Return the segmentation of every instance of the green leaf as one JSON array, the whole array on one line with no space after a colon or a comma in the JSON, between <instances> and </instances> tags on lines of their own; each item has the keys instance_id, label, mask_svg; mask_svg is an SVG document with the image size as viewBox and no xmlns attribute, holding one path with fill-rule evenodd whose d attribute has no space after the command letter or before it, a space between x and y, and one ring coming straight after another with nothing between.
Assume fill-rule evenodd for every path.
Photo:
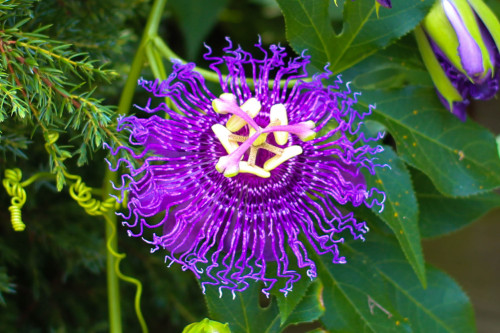
<instances>
[{"instance_id":1,"label":"green leaf","mask_svg":"<svg viewBox=\"0 0 500 333\"><path fill-rule=\"evenodd\" d=\"M205 37L209 34L213 26L214 26L221 11L227 6L228 0L213 0L209 1L203 0L171 0L170 2L179 20L180 26L186 40L187 58L194 60L202 45Z\"/></svg>"},{"instance_id":2,"label":"green leaf","mask_svg":"<svg viewBox=\"0 0 500 333\"><path fill-rule=\"evenodd\" d=\"M279 291L284 280L279 280L271 291L271 295L276 295L265 308L261 307L259 300L265 297L261 291L262 285L255 283L250 284L246 291L233 294L226 290L219 299L219 288L210 286L206 288L205 296L211 318L221 322L228 322L232 333L243 332L247 333L280 332L287 326L317 320L324 312L322 297L323 286L319 280L312 282L305 275L293 285L293 290L285 295Z\"/></svg>"},{"instance_id":3,"label":"green leaf","mask_svg":"<svg viewBox=\"0 0 500 333\"><path fill-rule=\"evenodd\" d=\"M276 287L271 290L271 294L273 294L276 298L278 306L280 313L280 324L282 325L286 322L288 318L294 311L297 306L304 298L311 284L311 280L305 277L303 277L293 285L293 290L285 295L285 294L279 291L279 287ZM292 267L291 269L296 269L296 267ZM278 285L280 282L278 279Z\"/></svg>"},{"instance_id":4,"label":"green leaf","mask_svg":"<svg viewBox=\"0 0 500 333\"><path fill-rule=\"evenodd\" d=\"M344 5L344 22L341 33L337 34L333 29L328 12L328 7L334 3L329 0L277 0L282 10L285 20L287 31L287 39L295 50L300 53L304 50L308 50L308 54L312 56L312 64L318 68L323 68L328 62L333 73L341 72L373 54L379 49L385 47L413 29L427 13L434 1L430 0L410 0L394 2L391 10L382 9L378 19L375 10L375 1L346 1Z\"/></svg>"},{"instance_id":5,"label":"green leaf","mask_svg":"<svg viewBox=\"0 0 500 333\"><path fill-rule=\"evenodd\" d=\"M423 238L436 237L451 233L473 222L485 214L492 209L500 206L500 196L494 193L487 193L464 198L452 198L444 196L438 192L428 177L413 168L412 173L420 209L420 229Z\"/></svg>"},{"instance_id":6,"label":"green leaf","mask_svg":"<svg viewBox=\"0 0 500 333\"><path fill-rule=\"evenodd\" d=\"M232 292L226 291L219 299L219 292L217 287L207 287L205 295L210 315L213 320L229 324L232 333L260 333L265 332L267 333L278 332L280 325L278 308L275 302L271 301L270 305L263 309L259 304L259 297L262 296L261 290L262 286L257 283L251 283L247 289L243 292L234 293L234 300Z\"/></svg>"},{"instance_id":7,"label":"green leaf","mask_svg":"<svg viewBox=\"0 0 500 333\"><path fill-rule=\"evenodd\" d=\"M410 174L404 163L390 147L385 146L383 152L377 155L378 163L390 165L390 169L386 167L378 169L376 175L367 177L367 182L369 187L375 187L385 192L386 197L384 210L380 213L377 206L372 209L393 231L406 257L413 268L423 286L426 287L426 281L425 268L421 244L420 233L418 227L418 206L412 184Z\"/></svg>"},{"instance_id":8,"label":"green leaf","mask_svg":"<svg viewBox=\"0 0 500 333\"><path fill-rule=\"evenodd\" d=\"M316 279L313 283L310 284L306 294L299 304L295 307L282 327L285 327L294 324L309 322L319 319L323 314L325 310L323 302L323 286L320 280ZM289 295L293 295L295 291L295 285L293 290Z\"/></svg>"},{"instance_id":9,"label":"green leaf","mask_svg":"<svg viewBox=\"0 0 500 333\"><path fill-rule=\"evenodd\" d=\"M371 56L342 73L342 77L344 81L352 81L355 86L362 91L370 89L382 89L401 88L405 86L412 85L435 87L424 64L423 64L419 53L415 51L417 47L413 34L409 34L393 44Z\"/></svg>"},{"instance_id":10,"label":"green leaf","mask_svg":"<svg viewBox=\"0 0 500 333\"><path fill-rule=\"evenodd\" d=\"M324 284L325 315L321 319L326 328L332 332L475 332L475 323L472 306L467 297L457 284L447 275L431 266L427 266L428 288L422 288L412 269L400 252L394 239L371 233L365 243L350 243L342 250L348 259L348 263L344 265L332 265L326 256L318 257L318 273Z\"/></svg>"},{"instance_id":11,"label":"green leaf","mask_svg":"<svg viewBox=\"0 0 500 333\"><path fill-rule=\"evenodd\" d=\"M428 88L406 88L401 90L385 91L365 91L358 99L358 104L366 109L371 104L376 104L376 108L370 118L383 124L394 138L396 142L398 155L408 163L428 175L438 190L442 193L452 196L466 196L488 191L500 187L500 162L494 137L489 131L469 119L465 124L444 109L435 95L434 89Z\"/></svg>"}]
</instances>

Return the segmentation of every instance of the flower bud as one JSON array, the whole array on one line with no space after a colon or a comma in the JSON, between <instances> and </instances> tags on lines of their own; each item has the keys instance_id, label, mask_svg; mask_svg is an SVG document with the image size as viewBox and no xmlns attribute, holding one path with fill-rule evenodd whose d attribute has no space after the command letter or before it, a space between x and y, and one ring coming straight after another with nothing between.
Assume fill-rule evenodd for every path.
<instances>
[{"instance_id":1,"label":"flower bud","mask_svg":"<svg viewBox=\"0 0 500 333\"><path fill-rule=\"evenodd\" d=\"M491 10L480 0L438 0L422 23L415 31L418 46L426 66L438 91L439 96L447 108L461 119L465 120L465 108L469 103L469 97L476 99L489 99L495 95L499 87L499 70L500 56L499 52L500 40L500 23Z\"/></svg>"},{"instance_id":2,"label":"flower bud","mask_svg":"<svg viewBox=\"0 0 500 333\"><path fill-rule=\"evenodd\" d=\"M222 324L222 323L210 320L206 318L201 321L193 323L185 327L182 333L231 333L228 324Z\"/></svg>"},{"instance_id":3,"label":"flower bud","mask_svg":"<svg viewBox=\"0 0 500 333\"><path fill-rule=\"evenodd\" d=\"M391 0L376 0L378 4L384 7L388 8L392 8Z\"/></svg>"}]
</instances>

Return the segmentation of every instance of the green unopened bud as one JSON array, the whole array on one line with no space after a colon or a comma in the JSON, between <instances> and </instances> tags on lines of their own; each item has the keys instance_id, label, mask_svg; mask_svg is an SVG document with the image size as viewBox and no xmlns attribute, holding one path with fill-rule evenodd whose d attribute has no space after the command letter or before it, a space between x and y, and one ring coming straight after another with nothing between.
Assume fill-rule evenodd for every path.
<instances>
[{"instance_id":1,"label":"green unopened bud","mask_svg":"<svg viewBox=\"0 0 500 333\"><path fill-rule=\"evenodd\" d=\"M429 42L426 37L424 32L420 26L417 26L415 30L415 34L419 50L426 66L436 87L448 104L448 109L452 110L454 102L459 102L463 100L459 92L454 86L442 68Z\"/></svg>"},{"instance_id":2,"label":"green unopened bud","mask_svg":"<svg viewBox=\"0 0 500 333\"><path fill-rule=\"evenodd\" d=\"M489 76L493 76L494 70L494 54L490 54L493 45L491 45L490 36L496 41L497 37L498 22L487 6L480 0L438 0L423 22L423 27L425 31L430 38L446 57L454 67L464 74L472 81L476 83L481 82ZM481 19L486 28L483 34L481 33ZM493 34L485 37L485 33Z\"/></svg>"},{"instance_id":3,"label":"green unopened bud","mask_svg":"<svg viewBox=\"0 0 500 333\"><path fill-rule=\"evenodd\" d=\"M199 322L193 323L185 327L182 333L231 333L228 324L222 324L222 323L210 320L206 318Z\"/></svg>"}]
</instances>

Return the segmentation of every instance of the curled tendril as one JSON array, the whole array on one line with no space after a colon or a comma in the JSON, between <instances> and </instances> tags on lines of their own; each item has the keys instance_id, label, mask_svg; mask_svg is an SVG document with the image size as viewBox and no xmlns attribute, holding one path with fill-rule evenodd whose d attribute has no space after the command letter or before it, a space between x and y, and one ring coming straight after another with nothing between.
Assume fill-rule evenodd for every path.
<instances>
[{"instance_id":1,"label":"curled tendril","mask_svg":"<svg viewBox=\"0 0 500 333\"><path fill-rule=\"evenodd\" d=\"M59 133L51 131L48 132L44 134L46 142L45 145L45 149L48 151L52 150L52 145L54 145L57 141L59 137Z\"/></svg>"},{"instance_id":2,"label":"curled tendril","mask_svg":"<svg viewBox=\"0 0 500 333\"><path fill-rule=\"evenodd\" d=\"M2 182L8 194L8 195L12 197L11 202L11 206L8 208L11 213L11 221L13 229L18 232L24 231L26 225L22 222L21 209L26 201L26 192L23 187L21 183L22 177L22 173L20 169L16 168L17 169L9 169L5 170L5 177Z\"/></svg>"},{"instance_id":3,"label":"curled tendril","mask_svg":"<svg viewBox=\"0 0 500 333\"><path fill-rule=\"evenodd\" d=\"M69 192L71 196L86 212L88 214L92 216L103 215L113 209L119 209L119 204L117 203L115 198L111 197L104 201L100 201L92 197L92 188L89 187L83 182L81 177L77 175L72 175L65 172L65 176L69 179L72 179L76 181L69 187Z\"/></svg>"},{"instance_id":4,"label":"curled tendril","mask_svg":"<svg viewBox=\"0 0 500 333\"><path fill-rule=\"evenodd\" d=\"M116 252L112 247L111 243L116 234L116 227L107 215L108 212L119 209L120 205L113 196L104 201L100 201L92 197L92 188L85 184L80 176L71 174L64 172L65 177L75 182L69 188L70 196L84 209L86 213L92 216L103 216L113 230L107 241L107 249L116 259L114 268L117 275L121 280L134 284L136 287L135 304L135 311L143 332L149 332L140 308L140 301L142 293L142 284L139 280L123 274L120 269L120 263L126 256L125 254ZM27 196L24 187L29 185L41 177L54 177L54 174L44 173L39 173L22 182L22 171L17 168L5 170L5 178L1 181L7 192L12 198L10 207L12 226L15 231L23 231L26 227L21 218L21 208L25 204ZM58 137L56 132L55 136L51 137L47 145L54 144ZM122 204L125 204L126 198L124 196Z\"/></svg>"},{"instance_id":5,"label":"curled tendril","mask_svg":"<svg viewBox=\"0 0 500 333\"><path fill-rule=\"evenodd\" d=\"M107 250L117 259L115 263L115 271L118 277L124 281L134 284L136 286L135 307L136 314L143 332L148 332L147 327L140 308L140 302L142 291L142 284L139 280L123 274L120 269L120 263L126 256L125 254L116 252L111 245L111 241L116 235L116 227L106 214L108 211L120 209L120 205L115 198L111 197L104 201L100 201L92 197L92 189L85 184L80 176L65 173L65 177L76 181L69 187L69 192L71 196L86 212L88 214L92 216L102 215L113 230L107 241Z\"/></svg>"}]
</instances>

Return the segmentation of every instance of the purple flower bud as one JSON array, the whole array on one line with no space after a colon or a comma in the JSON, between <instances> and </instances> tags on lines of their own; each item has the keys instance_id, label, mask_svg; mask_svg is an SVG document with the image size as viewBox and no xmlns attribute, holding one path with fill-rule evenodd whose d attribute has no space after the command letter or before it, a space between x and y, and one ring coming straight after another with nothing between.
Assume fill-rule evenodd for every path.
<instances>
[{"instance_id":1,"label":"purple flower bud","mask_svg":"<svg viewBox=\"0 0 500 333\"><path fill-rule=\"evenodd\" d=\"M121 214L130 236L141 238L152 246L152 251L164 250L166 264L178 263L201 279L202 288L209 284L239 292L247 288L249 280L263 281L266 286L263 292L267 294L279 278L286 280L282 292L287 293L301 276L291 265L307 270L309 278L316 277L316 266L309 253L309 248L337 263L346 263L345 258L340 255L339 246L347 236L363 240L363 234L369 230L364 222L359 222L343 208L344 204L382 207L386 195L374 188L368 188L361 172L363 168L373 174L377 166L372 157L383 149L369 144L360 129L361 122L371 111L362 114L355 109L357 93L340 90L340 78L324 86L331 73L327 71L309 78L306 68L310 61L308 56L288 59L284 48L273 44L267 52L260 43L255 46L263 56L258 59L240 48L233 48L230 40L222 57L213 56L211 49L204 57L221 80L218 93L209 90L203 77L194 70L194 64L174 63L172 74L164 82L140 80L140 85L154 96L142 110L148 113L158 113L147 118L132 116L120 118L118 130L130 131L130 147L118 147L112 154L124 153L130 156L118 158L118 166L127 165L127 171L121 178L120 190L128 193L128 214ZM175 105L172 109L165 104L166 97Z\"/></svg>"},{"instance_id":2,"label":"purple flower bud","mask_svg":"<svg viewBox=\"0 0 500 333\"><path fill-rule=\"evenodd\" d=\"M438 94L444 105L464 122L466 118L465 109L469 103L470 98L483 100L492 98L497 92L499 88L499 70L500 56L499 52L500 40L500 23L491 10L480 0L439 0L424 20L422 26L422 32L417 28L417 41L425 63L438 90ZM440 64L441 70L432 64L436 61ZM431 48L433 52L427 52L426 48ZM422 36L427 37L427 42ZM442 69L444 75L440 74Z\"/></svg>"},{"instance_id":3,"label":"purple flower bud","mask_svg":"<svg viewBox=\"0 0 500 333\"><path fill-rule=\"evenodd\" d=\"M388 8L392 8L391 0L375 0L382 6Z\"/></svg>"}]
</instances>

